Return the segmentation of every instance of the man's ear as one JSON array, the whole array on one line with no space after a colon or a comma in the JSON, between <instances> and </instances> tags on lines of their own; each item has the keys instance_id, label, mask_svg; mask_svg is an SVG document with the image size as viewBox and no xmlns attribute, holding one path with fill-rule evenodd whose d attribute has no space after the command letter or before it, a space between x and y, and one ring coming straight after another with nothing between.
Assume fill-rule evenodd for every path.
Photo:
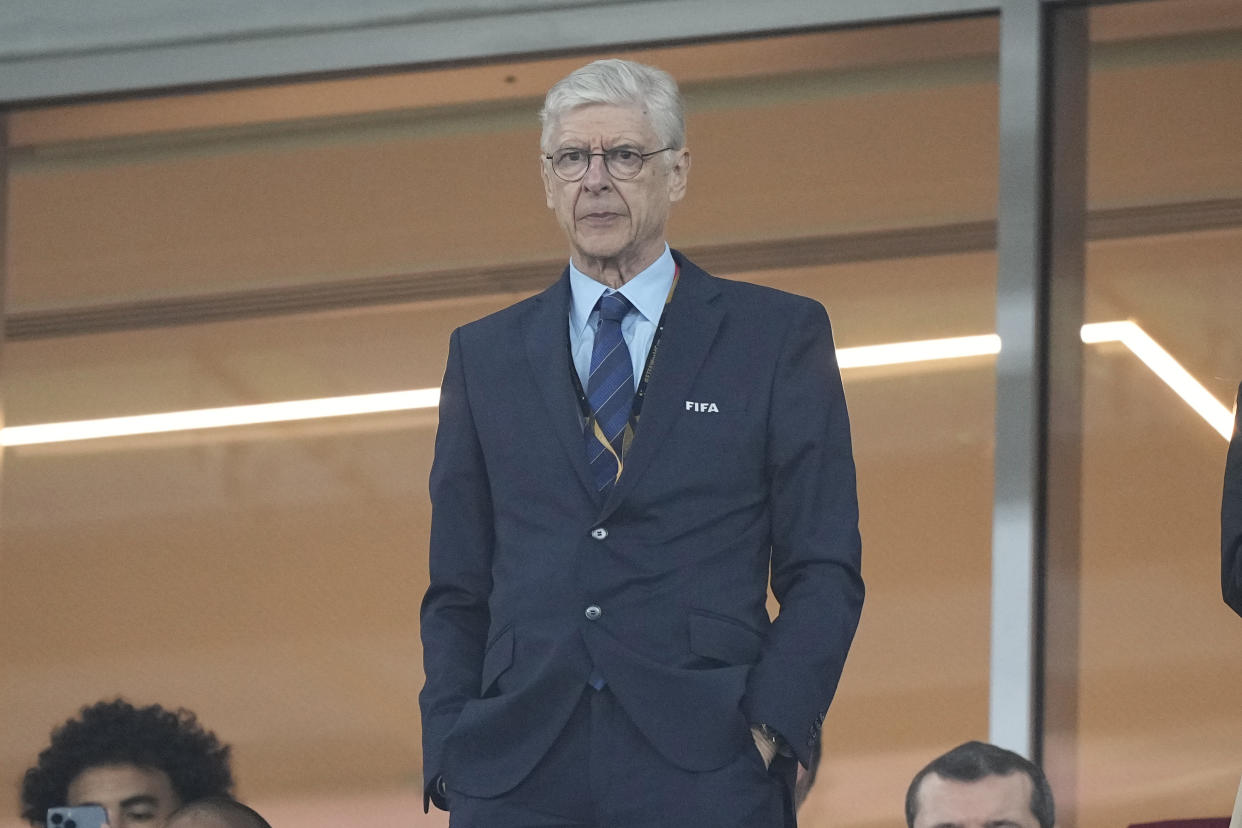
<instances>
[{"instance_id":1,"label":"man's ear","mask_svg":"<svg viewBox=\"0 0 1242 828\"><path fill-rule=\"evenodd\" d=\"M550 209L555 209L554 194L554 189L556 183L549 171L549 167L541 152L540 161L540 173L544 188L546 205Z\"/></svg>"},{"instance_id":2,"label":"man's ear","mask_svg":"<svg viewBox=\"0 0 1242 828\"><path fill-rule=\"evenodd\" d=\"M670 177L669 188L669 202L679 202L684 196L686 191L689 171L691 164L691 155L688 148L682 148L676 152L675 158L672 167L669 172Z\"/></svg>"}]
</instances>

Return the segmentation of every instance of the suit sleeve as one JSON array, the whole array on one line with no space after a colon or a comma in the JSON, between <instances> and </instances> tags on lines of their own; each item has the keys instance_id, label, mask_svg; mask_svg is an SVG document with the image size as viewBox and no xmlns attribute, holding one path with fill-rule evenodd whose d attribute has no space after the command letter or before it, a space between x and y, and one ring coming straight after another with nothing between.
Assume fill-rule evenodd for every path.
<instances>
[{"instance_id":1,"label":"suit sleeve","mask_svg":"<svg viewBox=\"0 0 1242 828\"><path fill-rule=\"evenodd\" d=\"M1223 599L1237 614L1242 615L1242 386L1240 384L1235 412L1235 425L1226 460L1221 513L1222 561L1221 579Z\"/></svg>"},{"instance_id":2,"label":"suit sleeve","mask_svg":"<svg viewBox=\"0 0 1242 828\"><path fill-rule=\"evenodd\" d=\"M421 695L425 811L430 798L441 809L447 805L434 789L441 772L443 742L467 700L478 697L485 639L490 621L488 602L491 591L491 564L493 544L491 501L486 468L469 401L460 329L452 335L439 406L439 418L430 483L432 510L429 556L429 585L421 605L421 634L424 658L425 682Z\"/></svg>"},{"instance_id":3,"label":"suit sleeve","mask_svg":"<svg viewBox=\"0 0 1242 828\"><path fill-rule=\"evenodd\" d=\"M803 765L807 767L824 715L835 692L859 618L864 595L855 472L847 411L829 320L821 304L806 301L789 323L771 393L767 454L772 547L771 586L781 607L748 682L745 711L751 722L767 724L782 735Z\"/></svg>"}]
</instances>

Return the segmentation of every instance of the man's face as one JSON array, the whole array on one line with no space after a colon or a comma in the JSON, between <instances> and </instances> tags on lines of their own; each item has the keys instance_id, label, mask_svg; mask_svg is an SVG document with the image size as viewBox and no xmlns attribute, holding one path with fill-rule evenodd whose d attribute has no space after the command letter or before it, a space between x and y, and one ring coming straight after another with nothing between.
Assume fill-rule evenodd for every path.
<instances>
[{"instance_id":1,"label":"man's face","mask_svg":"<svg viewBox=\"0 0 1242 828\"><path fill-rule=\"evenodd\" d=\"M181 803L167 774L160 770L141 768L131 765L110 765L87 769L74 778L68 789L68 806L95 804L103 806L108 814L110 828L160 828Z\"/></svg>"},{"instance_id":2,"label":"man's face","mask_svg":"<svg viewBox=\"0 0 1242 828\"><path fill-rule=\"evenodd\" d=\"M920 784L914 828L1039 828L1039 823L1030 809L1033 785L1029 776L1021 771L1003 775L990 775L968 783L946 779L934 773L928 774Z\"/></svg>"},{"instance_id":3,"label":"man's face","mask_svg":"<svg viewBox=\"0 0 1242 828\"><path fill-rule=\"evenodd\" d=\"M569 183L557 177L546 159L541 165L547 205L553 210L570 243L576 266L594 276L596 264L606 260L616 261L627 279L656 259L663 250L670 205L684 196L690 157L687 149L663 152L647 158L639 174L631 180L616 180L608 173L602 157L592 157L587 172L581 180ZM645 114L636 108L594 104L571 110L562 117L553 132L549 154L564 148L576 148L598 153L626 145L644 154L664 147Z\"/></svg>"}]
</instances>

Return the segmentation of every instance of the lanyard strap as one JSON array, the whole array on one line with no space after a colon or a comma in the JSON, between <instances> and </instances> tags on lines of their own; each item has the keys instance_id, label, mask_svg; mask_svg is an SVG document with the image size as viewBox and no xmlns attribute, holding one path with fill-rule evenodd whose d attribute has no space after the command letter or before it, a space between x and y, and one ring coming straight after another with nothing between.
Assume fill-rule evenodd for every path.
<instances>
[{"instance_id":1,"label":"lanyard strap","mask_svg":"<svg viewBox=\"0 0 1242 828\"><path fill-rule=\"evenodd\" d=\"M671 301L679 279L681 266L677 265L672 283L654 334L635 395L630 417L631 423L636 424L642 409L650 378L653 372L665 325L666 310ZM588 425L592 422L594 415L582 386L581 380L571 358L570 365L571 377L582 414Z\"/></svg>"}]
</instances>

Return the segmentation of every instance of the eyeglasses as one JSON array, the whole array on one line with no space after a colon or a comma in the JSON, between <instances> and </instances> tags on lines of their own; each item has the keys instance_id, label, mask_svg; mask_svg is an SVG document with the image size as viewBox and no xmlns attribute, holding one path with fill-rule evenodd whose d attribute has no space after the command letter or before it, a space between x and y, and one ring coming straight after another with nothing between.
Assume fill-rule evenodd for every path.
<instances>
[{"instance_id":1,"label":"eyeglasses","mask_svg":"<svg viewBox=\"0 0 1242 828\"><path fill-rule=\"evenodd\" d=\"M596 153L576 148L564 148L543 157L552 162L551 166L557 176L567 182L576 182L583 178L588 170L591 158L597 156L601 157L609 175L616 180L626 180L634 178L640 173L647 158L662 152L673 150L672 146L646 153L642 153L631 147L622 146Z\"/></svg>"}]
</instances>

